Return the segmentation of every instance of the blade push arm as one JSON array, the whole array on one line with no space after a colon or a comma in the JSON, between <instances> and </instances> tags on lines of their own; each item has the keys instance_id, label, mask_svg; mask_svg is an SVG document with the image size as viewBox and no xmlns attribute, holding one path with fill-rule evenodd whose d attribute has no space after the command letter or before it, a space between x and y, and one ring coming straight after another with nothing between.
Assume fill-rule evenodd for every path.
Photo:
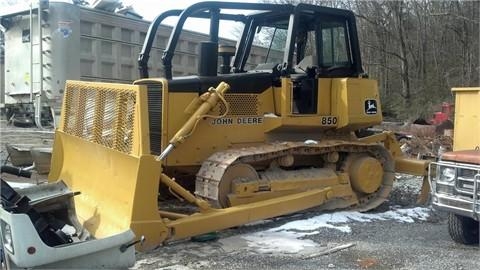
<instances>
[{"instance_id":1,"label":"blade push arm","mask_svg":"<svg viewBox=\"0 0 480 270\"><path fill-rule=\"evenodd\" d=\"M192 134L199 120L203 117L212 109L213 109L220 100L223 99L224 93L230 89L230 87L226 82L222 82L215 88L211 87L208 92L202 94L199 98L200 102L198 107L182 127L174 136L169 142L169 144L156 160L163 160L171 151L177 145L183 142L186 138Z\"/></svg>"}]
</instances>

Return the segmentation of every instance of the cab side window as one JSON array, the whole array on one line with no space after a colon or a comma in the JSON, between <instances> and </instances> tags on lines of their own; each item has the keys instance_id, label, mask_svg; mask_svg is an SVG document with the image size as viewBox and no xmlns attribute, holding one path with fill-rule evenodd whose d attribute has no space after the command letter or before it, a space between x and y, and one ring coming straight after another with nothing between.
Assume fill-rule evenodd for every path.
<instances>
[{"instance_id":1,"label":"cab side window","mask_svg":"<svg viewBox=\"0 0 480 270\"><path fill-rule=\"evenodd\" d=\"M336 22L329 22L331 23L322 24L321 31L321 44L322 51L320 65L323 67L351 66L351 59L349 49L348 39L348 35L347 30L344 23Z\"/></svg>"}]
</instances>

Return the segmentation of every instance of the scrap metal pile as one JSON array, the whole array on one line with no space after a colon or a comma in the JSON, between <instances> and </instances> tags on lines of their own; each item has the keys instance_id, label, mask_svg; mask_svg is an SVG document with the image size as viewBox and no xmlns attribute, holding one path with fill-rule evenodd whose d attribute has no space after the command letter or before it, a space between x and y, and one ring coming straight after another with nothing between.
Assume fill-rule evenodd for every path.
<instances>
[{"instance_id":1,"label":"scrap metal pile","mask_svg":"<svg viewBox=\"0 0 480 270\"><path fill-rule=\"evenodd\" d=\"M442 153L453 150L453 129L449 128L445 128L433 125L403 124L399 125L399 124L386 123L381 125L381 129L395 131L400 136L399 140L402 144L401 148L403 153L412 158L425 159L437 159Z\"/></svg>"}]
</instances>

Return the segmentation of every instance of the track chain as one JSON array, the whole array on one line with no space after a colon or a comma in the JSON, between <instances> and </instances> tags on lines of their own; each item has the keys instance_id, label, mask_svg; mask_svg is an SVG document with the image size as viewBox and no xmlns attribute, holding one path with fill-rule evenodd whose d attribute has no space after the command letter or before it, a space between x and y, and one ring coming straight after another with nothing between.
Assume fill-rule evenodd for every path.
<instances>
[{"instance_id":1,"label":"track chain","mask_svg":"<svg viewBox=\"0 0 480 270\"><path fill-rule=\"evenodd\" d=\"M348 141L336 141L330 140L328 141L309 144L302 142L280 142L261 144L263 145L228 150L217 152L210 156L202 165L196 177L196 189L195 194L209 201L214 205L218 205L218 188L223 175L229 166L238 163L243 163L250 164L262 161L272 161L282 156L289 155L317 155L335 151L339 152L356 153L366 152L380 161L384 169L384 175L382 184L377 191L359 198L359 204L354 206L357 209L364 211L375 208L386 200L392 188L394 176L394 161L391 155L382 145Z\"/></svg>"}]
</instances>

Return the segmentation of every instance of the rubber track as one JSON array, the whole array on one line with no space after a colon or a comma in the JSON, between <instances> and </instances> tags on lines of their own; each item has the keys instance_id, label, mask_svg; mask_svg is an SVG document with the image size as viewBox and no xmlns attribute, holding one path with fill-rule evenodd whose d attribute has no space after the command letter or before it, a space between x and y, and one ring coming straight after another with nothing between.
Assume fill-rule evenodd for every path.
<instances>
[{"instance_id":1,"label":"rubber track","mask_svg":"<svg viewBox=\"0 0 480 270\"><path fill-rule=\"evenodd\" d=\"M392 188L394 176L394 161L390 153L381 145L347 141L335 141L329 140L315 144L306 144L302 142L285 142L269 143L257 146L237 149L231 149L215 153L208 158L202 165L196 177L196 195L210 201L214 205L219 205L218 200L218 186L223 175L229 166L236 163L243 163L250 164L255 162L272 160L285 155L313 155L324 154L335 151L340 152L357 153L366 152L380 161L384 169L384 175L382 184L377 191L359 198L359 204L354 206L357 210L366 211L375 208L387 199Z\"/></svg>"}]
</instances>

